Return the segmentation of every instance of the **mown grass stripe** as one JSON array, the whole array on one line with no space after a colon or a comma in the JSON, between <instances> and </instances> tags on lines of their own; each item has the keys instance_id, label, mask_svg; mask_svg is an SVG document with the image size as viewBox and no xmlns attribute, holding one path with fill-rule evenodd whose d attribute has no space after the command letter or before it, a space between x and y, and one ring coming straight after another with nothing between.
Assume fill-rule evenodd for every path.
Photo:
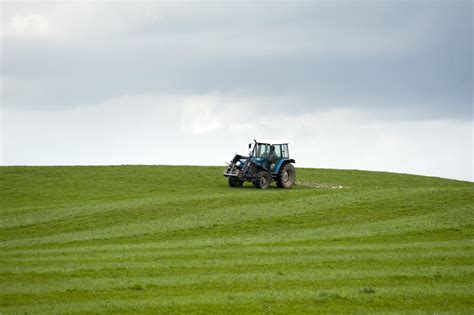
<instances>
[{"instance_id":1,"label":"mown grass stripe","mask_svg":"<svg viewBox=\"0 0 474 315\"><path fill-rule=\"evenodd\" d=\"M474 246L474 239L452 239L448 241L431 240L406 242L402 237L395 242L391 241L375 242L371 239L364 239L356 241L351 240L351 245L341 244L340 240L321 243L314 242L308 243L307 241L301 242L296 241L292 242L255 244L235 244L232 246L225 245L221 246L183 247L164 247L157 243L120 244L71 247L38 249L12 249L3 251L0 256L3 259L26 256L40 257L44 255L48 256L57 254L62 256L73 255L82 255L87 254L88 256L98 254L102 255L111 254L153 252L158 255L167 255L172 254L177 256L195 252L205 252L210 254L218 252L224 253L238 251L244 253L251 253L257 251L264 251L273 252L293 250L296 251L316 248L322 252L329 251L362 251L366 250L375 251L381 250L424 249L428 250L433 249L447 248L470 247Z\"/></svg>"},{"instance_id":2,"label":"mown grass stripe","mask_svg":"<svg viewBox=\"0 0 474 315\"><path fill-rule=\"evenodd\" d=\"M415 285L408 286L378 287L376 296L364 294L358 286L329 289L315 287L309 290L305 288L298 289L292 288L288 289L270 288L242 292L229 290L201 293L197 287L191 294L164 298L153 293L149 295L141 290L134 292L126 291L119 295L115 292L109 292L101 294L86 295L87 301L63 302L64 297L60 295L53 305L46 300L37 300L36 305L26 308L18 307L13 309L22 311L28 309L33 312L65 312L72 310L79 312L115 311L129 308L135 310L146 308L153 308L155 312L160 312L161 307L191 306L195 305L202 307L209 304L230 306L235 305L244 305L257 299L270 304L276 303L276 309L285 310L294 310L292 303L304 303L308 312L321 311L321 303L325 304L329 302L332 310L337 309L333 303L354 309L367 309L367 303L373 303L374 310L383 309L384 303L379 303L377 299L395 298L398 302L410 305L412 303L416 306L424 305L422 301L432 299L451 302L453 310L456 303L470 304L471 294L451 295L454 290L464 292L470 290L465 286L448 286L433 289L431 286ZM428 309L434 310L443 305L442 302L434 302L430 300L431 305ZM427 290L434 291L430 294L426 294ZM290 309L284 306L289 303ZM396 302L392 302L395 307Z\"/></svg>"},{"instance_id":3,"label":"mown grass stripe","mask_svg":"<svg viewBox=\"0 0 474 315\"><path fill-rule=\"evenodd\" d=\"M336 266L332 264L333 268L327 271L323 270L330 265L306 265L303 272L298 266L279 265L272 269L258 268L254 269L250 272L246 269L237 267L229 270L223 269L198 268L190 269L183 268L153 269L109 269L102 272L84 272L81 277L77 277L77 273L67 273L60 270L48 273L26 273L22 274L6 273L1 275L13 282L3 283L1 287L11 289L15 287L19 290L28 290L33 287L40 288L42 285L45 289L48 287L53 290L62 288L55 286L59 283L71 288L78 284L88 284L95 281L103 282L103 285L112 286L125 282L150 283L169 285L191 284L196 282L231 281L266 281L270 278L283 280L288 279L297 280L299 276L301 281L307 280L325 280L329 281L335 279L369 279L376 278L386 282L386 278L398 277L402 280L423 277L446 281L462 281L462 279L473 275L473 264L460 263L454 266L445 262L439 265L419 264L405 264L385 266L379 264L370 266L361 263L353 265L352 269L346 266ZM41 275L49 277L48 281L38 281ZM92 286L87 289L94 290L97 288Z\"/></svg>"},{"instance_id":4,"label":"mown grass stripe","mask_svg":"<svg viewBox=\"0 0 474 315\"><path fill-rule=\"evenodd\" d=\"M137 259L117 259L113 260L105 259L84 259L79 262L75 261L46 261L45 264L39 264L33 261L16 261L9 263L4 263L0 264L2 272L16 273L27 272L53 272L59 269L66 271L85 270L98 270L120 268L138 269L153 268L186 268L201 267L224 268L237 266L238 267L248 266L254 268L260 266L271 267L271 266L292 264L300 266L314 265L329 262L338 262L342 265L348 262L354 265L360 262L375 265L381 262L387 265L399 264L403 262L409 263L414 260L421 261L425 263L429 261L448 260L452 263L474 263L474 258L470 250L464 251L448 252L408 253L384 253L385 259L381 261L379 253L338 254L324 255L298 255L298 259L296 262L293 255L282 255L278 256L274 255L259 255L231 257L211 257L207 258L197 257L187 257L184 259L147 259L143 260Z\"/></svg>"},{"instance_id":5,"label":"mown grass stripe","mask_svg":"<svg viewBox=\"0 0 474 315\"><path fill-rule=\"evenodd\" d=\"M42 256L37 255L33 256L29 255L25 255L22 257L1 257L0 263L6 263L27 261L36 262L40 264L47 262L90 261L102 261L105 259L111 259L117 261L133 259L135 261L157 259L164 260L183 259L187 260L198 259L210 259L216 257L228 259L236 258L246 256L258 257L259 256L269 256L278 257L298 255L311 255L320 256L343 255L383 255L387 257L394 255L399 255L404 256L410 254L419 254L423 258L424 252L449 254L456 253L472 253L474 260L474 242L469 245L457 246L454 245L438 247L423 247L424 251L420 251L420 247L403 247L403 252L400 252L400 247L388 247L384 248L380 247L378 249L368 248L364 249L347 247L343 249L323 249L316 246L308 247L310 246L296 248L286 247L282 248L264 247L250 249L230 249L190 251L144 251L120 252L114 251L104 252L96 251L95 253L87 252L87 259L84 259L84 254L69 253L69 254L62 253L54 255L49 254Z\"/></svg>"}]
</instances>

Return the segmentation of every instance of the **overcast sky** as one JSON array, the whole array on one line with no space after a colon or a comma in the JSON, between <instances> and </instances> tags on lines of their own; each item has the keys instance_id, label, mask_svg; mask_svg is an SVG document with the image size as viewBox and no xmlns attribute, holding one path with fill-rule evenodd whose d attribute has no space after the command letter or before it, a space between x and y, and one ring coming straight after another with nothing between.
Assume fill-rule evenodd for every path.
<instances>
[{"instance_id":1,"label":"overcast sky","mask_svg":"<svg viewBox=\"0 0 474 315\"><path fill-rule=\"evenodd\" d=\"M290 143L290 153L300 167L380 170L473 180L473 100L472 96L473 48L473 1L408 1L194 2L31 2L1 2L1 165L173 164L224 165L236 152L247 153L247 143L254 139L274 139Z\"/></svg>"}]
</instances>

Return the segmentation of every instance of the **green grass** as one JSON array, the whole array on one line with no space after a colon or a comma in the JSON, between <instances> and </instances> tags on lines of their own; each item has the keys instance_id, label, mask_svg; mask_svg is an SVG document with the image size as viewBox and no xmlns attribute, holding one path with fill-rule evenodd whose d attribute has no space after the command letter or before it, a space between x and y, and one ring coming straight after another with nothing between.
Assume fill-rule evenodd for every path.
<instances>
[{"instance_id":1,"label":"green grass","mask_svg":"<svg viewBox=\"0 0 474 315\"><path fill-rule=\"evenodd\" d=\"M258 190L246 183L242 189L228 187L219 167L125 166L103 167L0 167L1 220L0 225L0 313L185 313L343 313L393 312L426 313L443 312L473 314L474 307L474 183L401 174L342 170L297 169L298 185L290 190L276 189Z\"/></svg>"}]
</instances>

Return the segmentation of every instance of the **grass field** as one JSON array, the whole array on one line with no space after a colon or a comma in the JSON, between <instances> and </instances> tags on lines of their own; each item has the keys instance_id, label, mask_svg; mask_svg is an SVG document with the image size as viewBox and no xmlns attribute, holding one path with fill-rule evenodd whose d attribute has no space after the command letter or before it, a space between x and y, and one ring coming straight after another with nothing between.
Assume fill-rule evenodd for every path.
<instances>
[{"instance_id":1,"label":"grass field","mask_svg":"<svg viewBox=\"0 0 474 315\"><path fill-rule=\"evenodd\" d=\"M474 313L474 183L418 176L375 172L311 169L297 169L298 185L290 190L277 189L259 190L246 183L243 188L229 188L220 167L111 166L107 167L0 167L1 200L0 261L0 313L73 313L77 312L154 313L278 313L353 312Z\"/></svg>"}]
</instances>

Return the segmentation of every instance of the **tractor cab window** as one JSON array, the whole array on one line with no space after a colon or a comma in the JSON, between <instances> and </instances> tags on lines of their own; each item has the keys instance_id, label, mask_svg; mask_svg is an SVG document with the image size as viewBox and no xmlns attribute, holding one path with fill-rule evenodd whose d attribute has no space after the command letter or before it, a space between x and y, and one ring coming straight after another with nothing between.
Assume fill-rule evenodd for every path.
<instances>
[{"instance_id":1,"label":"tractor cab window","mask_svg":"<svg viewBox=\"0 0 474 315\"><path fill-rule=\"evenodd\" d=\"M256 147L256 157L267 157L269 153L270 147L269 145L265 144L258 143Z\"/></svg>"},{"instance_id":2,"label":"tractor cab window","mask_svg":"<svg viewBox=\"0 0 474 315\"><path fill-rule=\"evenodd\" d=\"M277 145L273 145L274 149L274 154L276 158L277 156L277 159L281 159L282 158L282 154L281 145L279 144L275 144Z\"/></svg>"},{"instance_id":3,"label":"tractor cab window","mask_svg":"<svg viewBox=\"0 0 474 315\"><path fill-rule=\"evenodd\" d=\"M282 158L286 159L290 158L289 157L288 145L287 144L283 144L282 146L281 144L281 151L282 149L281 153L283 154L281 154Z\"/></svg>"}]
</instances>

